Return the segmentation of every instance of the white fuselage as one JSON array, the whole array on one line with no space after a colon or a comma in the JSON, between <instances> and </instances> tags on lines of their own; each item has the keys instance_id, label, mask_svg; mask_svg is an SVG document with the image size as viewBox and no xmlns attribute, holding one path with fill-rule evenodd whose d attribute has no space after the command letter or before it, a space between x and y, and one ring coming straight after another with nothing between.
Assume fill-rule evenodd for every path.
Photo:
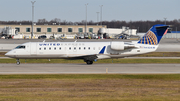
<instances>
[{"instance_id":1,"label":"white fuselage","mask_svg":"<svg viewBox=\"0 0 180 101\"><path fill-rule=\"evenodd\" d=\"M155 51L157 49L158 45L136 44L138 43L136 42L125 42L123 47L126 46L132 46L133 44L133 49L132 47L128 48L126 48L123 50L113 50L111 47L111 43L113 42L28 42L21 45L26 47L22 48L16 48L8 52L8 53L5 55L13 58L22 59L27 59L31 58L38 59L50 59L67 58L82 59L82 57L96 55L98 60L99 59L115 58L119 58L131 56L135 55L142 54ZM103 49L104 47L104 51Z\"/></svg>"}]
</instances>

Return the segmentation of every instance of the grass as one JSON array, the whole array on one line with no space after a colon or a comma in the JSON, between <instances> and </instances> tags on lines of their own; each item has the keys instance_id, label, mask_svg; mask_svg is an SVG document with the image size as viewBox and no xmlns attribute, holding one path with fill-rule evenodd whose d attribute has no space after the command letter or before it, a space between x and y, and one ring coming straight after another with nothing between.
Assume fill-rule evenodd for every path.
<instances>
[{"instance_id":1,"label":"grass","mask_svg":"<svg viewBox=\"0 0 180 101\"><path fill-rule=\"evenodd\" d=\"M5 57L6 52L0 52L0 57Z\"/></svg>"},{"instance_id":2,"label":"grass","mask_svg":"<svg viewBox=\"0 0 180 101\"><path fill-rule=\"evenodd\" d=\"M0 80L7 79L60 79L58 80L63 79L92 79L90 80L95 79L150 79L148 80L153 79L159 80L157 79L166 80L180 80L180 74L155 74L157 75L150 74L146 75L148 74L135 75L131 74L124 75L120 74L58 74L60 75L56 74L36 74L32 75L18 74L15 74L11 75L0 75Z\"/></svg>"},{"instance_id":3,"label":"grass","mask_svg":"<svg viewBox=\"0 0 180 101\"><path fill-rule=\"evenodd\" d=\"M144 54L140 55L135 56L137 57L180 57L180 52L153 52L151 53Z\"/></svg>"},{"instance_id":4,"label":"grass","mask_svg":"<svg viewBox=\"0 0 180 101\"><path fill-rule=\"evenodd\" d=\"M107 59L99 60L96 62L93 63L180 63L180 59L133 59L123 58L121 59ZM23 59L20 59L21 63L84 63L84 61L82 60L74 60L58 59L51 59L50 61L47 59L25 59L27 60ZM0 63L16 63L16 59L0 59Z\"/></svg>"},{"instance_id":5,"label":"grass","mask_svg":"<svg viewBox=\"0 0 180 101\"><path fill-rule=\"evenodd\" d=\"M159 101L166 100L166 101L173 100L180 100L180 74L148 75L132 75L110 74L62 74L60 75L0 75L0 100L5 101L3 100L10 101L14 100L21 101L27 100L38 101L40 100L45 101L52 101L56 100L74 101L112 101L123 100L127 101L134 100L161 100Z\"/></svg>"}]
</instances>

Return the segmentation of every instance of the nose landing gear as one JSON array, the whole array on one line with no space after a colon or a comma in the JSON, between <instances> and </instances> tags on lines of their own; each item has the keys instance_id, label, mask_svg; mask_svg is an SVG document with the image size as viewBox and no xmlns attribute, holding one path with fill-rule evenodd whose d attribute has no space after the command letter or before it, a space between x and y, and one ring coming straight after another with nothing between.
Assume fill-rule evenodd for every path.
<instances>
[{"instance_id":1,"label":"nose landing gear","mask_svg":"<svg viewBox=\"0 0 180 101\"><path fill-rule=\"evenodd\" d=\"M20 65L20 60L18 59L16 59L17 63L15 64Z\"/></svg>"}]
</instances>

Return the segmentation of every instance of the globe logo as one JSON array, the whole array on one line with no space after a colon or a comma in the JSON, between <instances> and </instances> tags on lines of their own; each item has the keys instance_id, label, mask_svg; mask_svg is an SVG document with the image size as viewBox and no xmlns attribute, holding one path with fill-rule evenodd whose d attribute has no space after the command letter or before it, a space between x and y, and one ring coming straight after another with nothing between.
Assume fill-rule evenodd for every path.
<instances>
[{"instance_id":1,"label":"globe logo","mask_svg":"<svg viewBox=\"0 0 180 101\"><path fill-rule=\"evenodd\" d=\"M158 43L156 35L151 31L148 31L138 43L145 44L153 45L157 45Z\"/></svg>"}]
</instances>

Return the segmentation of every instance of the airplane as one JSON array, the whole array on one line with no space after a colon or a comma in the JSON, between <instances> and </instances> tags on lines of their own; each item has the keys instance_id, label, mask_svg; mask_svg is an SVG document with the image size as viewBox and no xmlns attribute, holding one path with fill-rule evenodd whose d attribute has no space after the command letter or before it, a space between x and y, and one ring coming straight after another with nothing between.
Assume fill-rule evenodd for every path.
<instances>
[{"instance_id":1,"label":"airplane","mask_svg":"<svg viewBox=\"0 0 180 101\"><path fill-rule=\"evenodd\" d=\"M20 63L19 59L82 59L89 65L93 64L93 61L96 61L100 59L119 58L127 57L136 55L143 54L155 51L158 47L160 41L164 34L166 34L168 30L169 26L167 25L158 24L151 27L147 32L139 41L125 42L120 41L100 42L76 42L78 41L72 42L28 42L20 45L5 54L5 56L18 59L17 60L17 65L21 64Z\"/></svg>"}]
</instances>

